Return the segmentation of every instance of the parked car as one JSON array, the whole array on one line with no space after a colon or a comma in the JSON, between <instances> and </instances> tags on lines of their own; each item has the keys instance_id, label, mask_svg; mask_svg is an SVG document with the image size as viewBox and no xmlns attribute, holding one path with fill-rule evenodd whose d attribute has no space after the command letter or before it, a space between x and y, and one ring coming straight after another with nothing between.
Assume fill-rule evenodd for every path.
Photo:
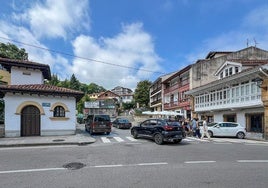
<instances>
[{"instance_id":1,"label":"parked car","mask_svg":"<svg viewBox=\"0 0 268 188\"><path fill-rule=\"evenodd\" d=\"M109 135L111 131L111 126L112 126L111 122L110 117L109 115L88 115L85 121L85 130L91 134L96 133L107 133L105 134Z\"/></svg>"},{"instance_id":2,"label":"parked car","mask_svg":"<svg viewBox=\"0 0 268 188\"><path fill-rule=\"evenodd\" d=\"M141 137L148 138L154 140L156 144L162 144L165 142L171 142L178 143L182 141L182 139L186 137L185 131L183 129L179 124L176 124L164 119L147 119L138 125L131 128L131 135L135 138L137 138Z\"/></svg>"},{"instance_id":3,"label":"parked car","mask_svg":"<svg viewBox=\"0 0 268 188\"><path fill-rule=\"evenodd\" d=\"M232 122L219 122L215 123L209 123L208 126L208 132L210 136L211 137L215 136L224 137L236 137L240 139L241 139L245 138L246 134L246 130L245 127L244 127L238 123ZM202 131L202 126L201 128L201 133Z\"/></svg>"},{"instance_id":4,"label":"parked car","mask_svg":"<svg viewBox=\"0 0 268 188\"><path fill-rule=\"evenodd\" d=\"M120 129L124 128L128 129L132 127L132 124L128 119L124 118L116 118L112 123L113 127L119 128Z\"/></svg>"}]
</instances>

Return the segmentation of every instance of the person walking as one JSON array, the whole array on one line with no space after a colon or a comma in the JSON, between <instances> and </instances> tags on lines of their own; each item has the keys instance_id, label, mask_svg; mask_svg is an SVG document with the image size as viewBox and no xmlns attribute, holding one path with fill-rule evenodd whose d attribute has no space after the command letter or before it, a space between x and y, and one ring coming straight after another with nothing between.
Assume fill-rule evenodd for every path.
<instances>
[{"instance_id":1,"label":"person walking","mask_svg":"<svg viewBox=\"0 0 268 188\"><path fill-rule=\"evenodd\" d=\"M196 131L195 132L197 137L200 138L201 138L200 127L198 122L200 122L198 120L200 119L196 118L196 123L197 121L196 126Z\"/></svg>"},{"instance_id":2,"label":"person walking","mask_svg":"<svg viewBox=\"0 0 268 188\"><path fill-rule=\"evenodd\" d=\"M195 118L193 118L192 121L192 128L193 136L196 137L196 133L197 123Z\"/></svg>"},{"instance_id":3,"label":"person walking","mask_svg":"<svg viewBox=\"0 0 268 188\"><path fill-rule=\"evenodd\" d=\"M205 135L210 141L210 136L208 132L207 119L207 117L205 117L203 121L203 130L201 138L202 139L203 139Z\"/></svg>"}]
</instances>

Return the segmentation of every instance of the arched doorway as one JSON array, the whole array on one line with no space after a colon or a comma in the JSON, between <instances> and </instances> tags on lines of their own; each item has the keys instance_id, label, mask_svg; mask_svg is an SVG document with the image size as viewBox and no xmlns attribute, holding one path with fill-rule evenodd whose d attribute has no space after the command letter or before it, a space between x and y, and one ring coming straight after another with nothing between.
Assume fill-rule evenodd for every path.
<instances>
[{"instance_id":1,"label":"arched doorway","mask_svg":"<svg viewBox=\"0 0 268 188\"><path fill-rule=\"evenodd\" d=\"M40 136L40 110L36 107L32 105L28 105L23 108L21 112L21 136Z\"/></svg>"}]
</instances>

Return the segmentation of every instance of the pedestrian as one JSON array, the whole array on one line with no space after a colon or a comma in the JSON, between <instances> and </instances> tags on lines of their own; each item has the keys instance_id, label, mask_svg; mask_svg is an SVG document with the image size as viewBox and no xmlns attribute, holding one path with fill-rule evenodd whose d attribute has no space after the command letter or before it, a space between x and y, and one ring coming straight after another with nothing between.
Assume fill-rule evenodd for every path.
<instances>
[{"instance_id":1,"label":"pedestrian","mask_svg":"<svg viewBox=\"0 0 268 188\"><path fill-rule=\"evenodd\" d=\"M195 133L196 131L196 136L199 138L201 138L200 128L199 124L199 120L200 119L196 118L196 123L197 121L196 125L196 129Z\"/></svg>"},{"instance_id":2,"label":"pedestrian","mask_svg":"<svg viewBox=\"0 0 268 188\"><path fill-rule=\"evenodd\" d=\"M195 118L193 118L192 121L192 127L193 135L195 138L196 134L197 123Z\"/></svg>"},{"instance_id":3,"label":"pedestrian","mask_svg":"<svg viewBox=\"0 0 268 188\"><path fill-rule=\"evenodd\" d=\"M203 121L203 132L201 138L202 140L204 137L205 135L210 141L210 136L208 132L207 119L207 117L205 117Z\"/></svg>"}]
</instances>

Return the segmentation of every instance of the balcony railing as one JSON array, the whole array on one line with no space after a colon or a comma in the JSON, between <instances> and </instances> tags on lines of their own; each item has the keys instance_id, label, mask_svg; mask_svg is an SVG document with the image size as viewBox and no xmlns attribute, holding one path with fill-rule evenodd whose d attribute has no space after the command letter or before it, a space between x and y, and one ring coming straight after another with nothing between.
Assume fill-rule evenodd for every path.
<instances>
[{"instance_id":1,"label":"balcony railing","mask_svg":"<svg viewBox=\"0 0 268 188\"><path fill-rule=\"evenodd\" d=\"M162 103L162 100L161 99L156 101L151 102L151 106L154 105L161 103Z\"/></svg>"},{"instance_id":2,"label":"balcony railing","mask_svg":"<svg viewBox=\"0 0 268 188\"><path fill-rule=\"evenodd\" d=\"M158 89L152 91L151 94L152 95L153 95L161 90L161 86L160 88L156 88Z\"/></svg>"},{"instance_id":3,"label":"balcony railing","mask_svg":"<svg viewBox=\"0 0 268 188\"><path fill-rule=\"evenodd\" d=\"M177 101L176 101L168 103L165 103L164 106L164 110L166 110L176 108L180 108L187 109L187 111L190 107L190 103L188 99L183 100Z\"/></svg>"},{"instance_id":4,"label":"balcony railing","mask_svg":"<svg viewBox=\"0 0 268 188\"><path fill-rule=\"evenodd\" d=\"M165 89L164 90L164 94L166 94L176 90L179 88L179 84L176 84L172 86Z\"/></svg>"},{"instance_id":5,"label":"balcony railing","mask_svg":"<svg viewBox=\"0 0 268 188\"><path fill-rule=\"evenodd\" d=\"M195 104L195 111L211 111L215 110L226 109L245 108L249 106L262 106L263 104L261 98L261 94L256 94L258 95L251 95L239 97L225 99L219 100L210 101L197 104Z\"/></svg>"}]
</instances>

